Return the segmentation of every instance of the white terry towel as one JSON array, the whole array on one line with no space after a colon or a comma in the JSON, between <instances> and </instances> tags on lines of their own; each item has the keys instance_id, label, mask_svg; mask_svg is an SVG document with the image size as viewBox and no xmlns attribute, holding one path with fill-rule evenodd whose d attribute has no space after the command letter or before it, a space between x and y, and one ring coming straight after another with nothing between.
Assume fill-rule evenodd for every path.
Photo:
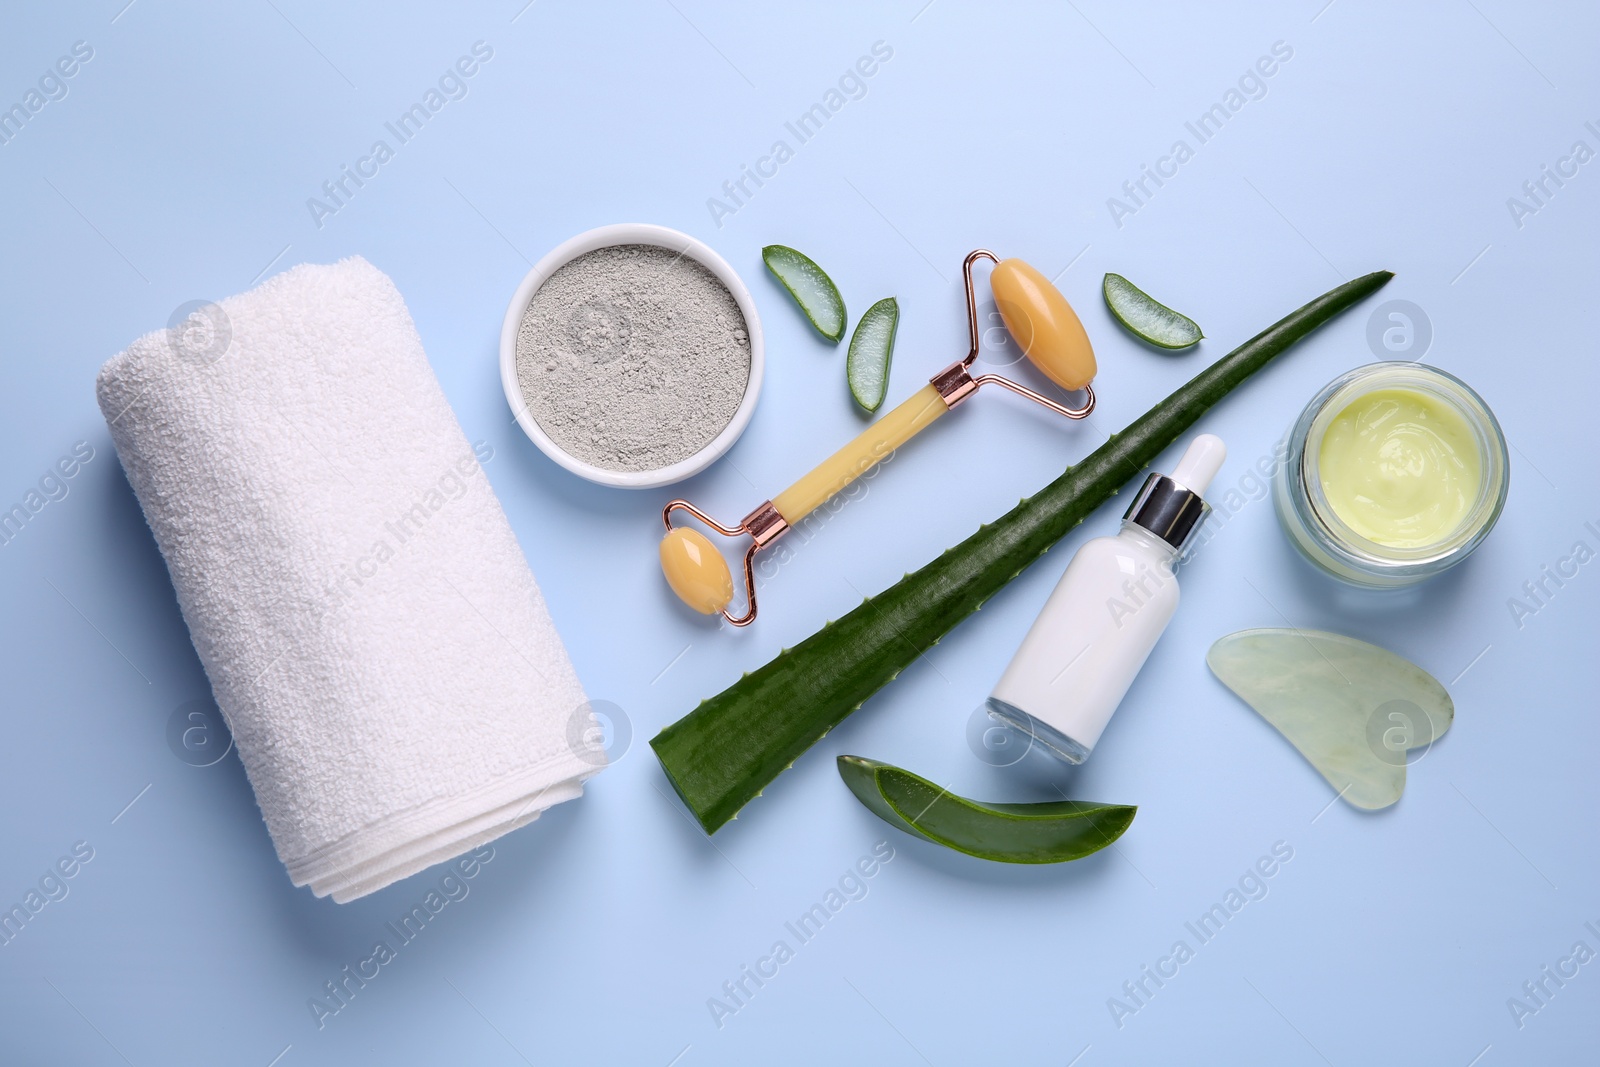
<instances>
[{"instance_id":1,"label":"white terry towel","mask_svg":"<svg viewBox=\"0 0 1600 1067\"><path fill-rule=\"evenodd\" d=\"M122 463L168 566L185 620L235 742L280 858L294 882L345 903L530 822L551 805L581 795L581 782L606 764L580 684L491 486L439 387L402 298L389 278L359 257L330 266L302 265L245 294L203 308L178 327L144 336L101 368L96 391Z\"/></svg>"}]
</instances>

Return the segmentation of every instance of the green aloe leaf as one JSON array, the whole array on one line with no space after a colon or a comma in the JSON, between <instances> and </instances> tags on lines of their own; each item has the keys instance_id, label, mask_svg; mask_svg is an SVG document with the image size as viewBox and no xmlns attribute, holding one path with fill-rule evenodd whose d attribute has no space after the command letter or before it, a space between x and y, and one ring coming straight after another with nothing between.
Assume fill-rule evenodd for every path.
<instances>
[{"instance_id":1,"label":"green aloe leaf","mask_svg":"<svg viewBox=\"0 0 1600 1067\"><path fill-rule=\"evenodd\" d=\"M807 750L1123 487L1227 394L1299 340L1385 285L1393 275L1383 270L1347 282L1308 303L1221 358L1048 485L959 544L706 701L653 738L651 744L673 785L707 833L722 826Z\"/></svg>"},{"instance_id":2,"label":"green aloe leaf","mask_svg":"<svg viewBox=\"0 0 1600 1067\"><path fill-rule=\"evenodd\" d=\"M1005 863L1040 864L1073 861L1098 851L1118 839L1132 823L1137 807L1066 801L1034 803L983 803L960 797L915 774L889 764L857 756L841 755L836 760L841 777L861 802L887 823L930 841L977 858Z\"/></svg>"}]
</instances>

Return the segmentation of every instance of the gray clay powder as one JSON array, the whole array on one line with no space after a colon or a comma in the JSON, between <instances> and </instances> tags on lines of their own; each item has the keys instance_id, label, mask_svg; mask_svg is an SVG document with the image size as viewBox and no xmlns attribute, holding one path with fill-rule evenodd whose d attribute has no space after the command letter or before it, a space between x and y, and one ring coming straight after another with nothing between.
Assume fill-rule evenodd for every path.
<instances>
[{"instance_id":1,"label":"gray clay powder","mask_svg":"<svg viewBox=\"0 0 1600 1067\"><path fill-rule=\"evenodd\" d=\"M745 321L730 291L701 264L670 249L645 244L598 248L563 265L537 290L520 324L516 353L519 385L535 422L567 453L596 466L613 471L647 471L665 467L697 453L728 425L741 402L750 373L750 347Z\"/></svg>"}]
</instances>

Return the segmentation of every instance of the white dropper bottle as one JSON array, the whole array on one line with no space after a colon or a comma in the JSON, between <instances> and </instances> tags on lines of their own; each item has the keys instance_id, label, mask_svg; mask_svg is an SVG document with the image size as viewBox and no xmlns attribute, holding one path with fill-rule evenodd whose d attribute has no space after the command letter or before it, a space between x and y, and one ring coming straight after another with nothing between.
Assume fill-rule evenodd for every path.
<instances>
[{"instance_id":1,"label":"white dropper bottle","mask_svg":"<svg viewBox=\"0 0 1600 1067\"><path fill-rule=\"evenodd\" d=\"M1173 568L1210 508L1201 498L1227 453L1220 438L1204 433L1191 442L1171 477L1152 472L1125 514L1119 534L1087 541L1076 554L988 700L989 716L1035 738L1048 751L1073 765L1085 761L1177 608L1180 594Z\"/></svg>"}]
</instances>

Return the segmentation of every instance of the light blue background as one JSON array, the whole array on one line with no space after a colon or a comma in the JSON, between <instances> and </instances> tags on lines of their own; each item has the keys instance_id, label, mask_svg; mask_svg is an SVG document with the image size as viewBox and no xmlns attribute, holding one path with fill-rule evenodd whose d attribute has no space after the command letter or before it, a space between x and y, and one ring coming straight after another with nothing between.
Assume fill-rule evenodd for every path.
<instances>
[{"instance_id":1,"label":"light blue background","mask_svg":"<svg viewBox=\"0 0 1600 1067\"><path fill-rule=\"evenodd\" d=\"M1506 602L1600 523L1594 445L1600 162L1589 163L1519 228L1505 202L1600 124L1593 8L1473 2L1193 5L903 3L752 6L706 0L370 5L99 0L0 15L0 104L10 104L79 39L95 56L0 154L0 504L11 505L79 439L97 456L0 556L4 612L0 903L11 904L80 839L96 856L0 955L0 1059L16 1064L675 1063L1115 1064L1191 1062L1512 1064L1590 1059L1600 1032L1600 963L1591 963L1519 1030L1505 1003L1599 925L1596 627L1600 564L1589 564L1519 628ZM289 885L235 756L201 769L177 760L164 739L172 709L208 692L160 558L115 458L91 388L99 364L187 301L241 292L273 270L361 253L396 280L467 434L495 447L489 471L589 692L626 710L633 744L584 797L501 841L471 889L319 1032L306 1003L427 892L434 872L342 908ZM645 742L692 706L1016 503L1221 353L1339 280L1382 267L1398 273L1388 288L1252 381L1202 422L1232 449L1218 484L1235 487L1323 382L1371 358L1366 319L1382 299L1422 306L1435 332L1425 358L1480 389L1513 442L1511 495L1499 527L1469 564L1399 600L1337 589L1293 557L1265 501L1234 514L1184 574L1184 606L1089 764L1073 776L1038 761L994 769L969 751L964 729L1079 541L1115 528L1115 501L847 721L712 841L689 824ZM754 423L727 460L677 489L727 519L780 489L861 425L844 389L841 352L820 345L759 265L763 243L794 244L830 269L855 312L892 293L903 311L890 397L901 397L965 349L958 263L975 246L1025 258L1059 281L1086 321L1101 358L1099 411L1077 426L988 393L901 454L764 585L761 621L743 633L707 626L673 602L656 572L657 511L674 490L625 493L580 483L538 454L510 421L495 363L503 307L532 260L577 231L616 221L656 221L706 239L746 277L767 329L768 381ZM1287 622L1371 639L1415 660L1451 687L1458 717L1389 812L1350 810L1286 743L1207 674L1202 655L1221 634ZM900 836L850 798L832 766L841 751L891 760L980 798L1076 797L1141 805L1118 848L1058 869L990 866ZM304 204L479 39L495 50L469 88L319 229ZM1120 229L1105 204L1279 40L1294 50L1266 88ZM881 839L896 858L720 1030L706 1004ZM1295 853L1253 902L1119 1030L1106 1005L1279 840ZM879 40L894 56L794 159L719 228L705 206ZM1169 356L1141 347L1111 324L1096 291L1106 270L1122 272L1204 323L1200 352Z\"/></svg>"}]
</instances>

